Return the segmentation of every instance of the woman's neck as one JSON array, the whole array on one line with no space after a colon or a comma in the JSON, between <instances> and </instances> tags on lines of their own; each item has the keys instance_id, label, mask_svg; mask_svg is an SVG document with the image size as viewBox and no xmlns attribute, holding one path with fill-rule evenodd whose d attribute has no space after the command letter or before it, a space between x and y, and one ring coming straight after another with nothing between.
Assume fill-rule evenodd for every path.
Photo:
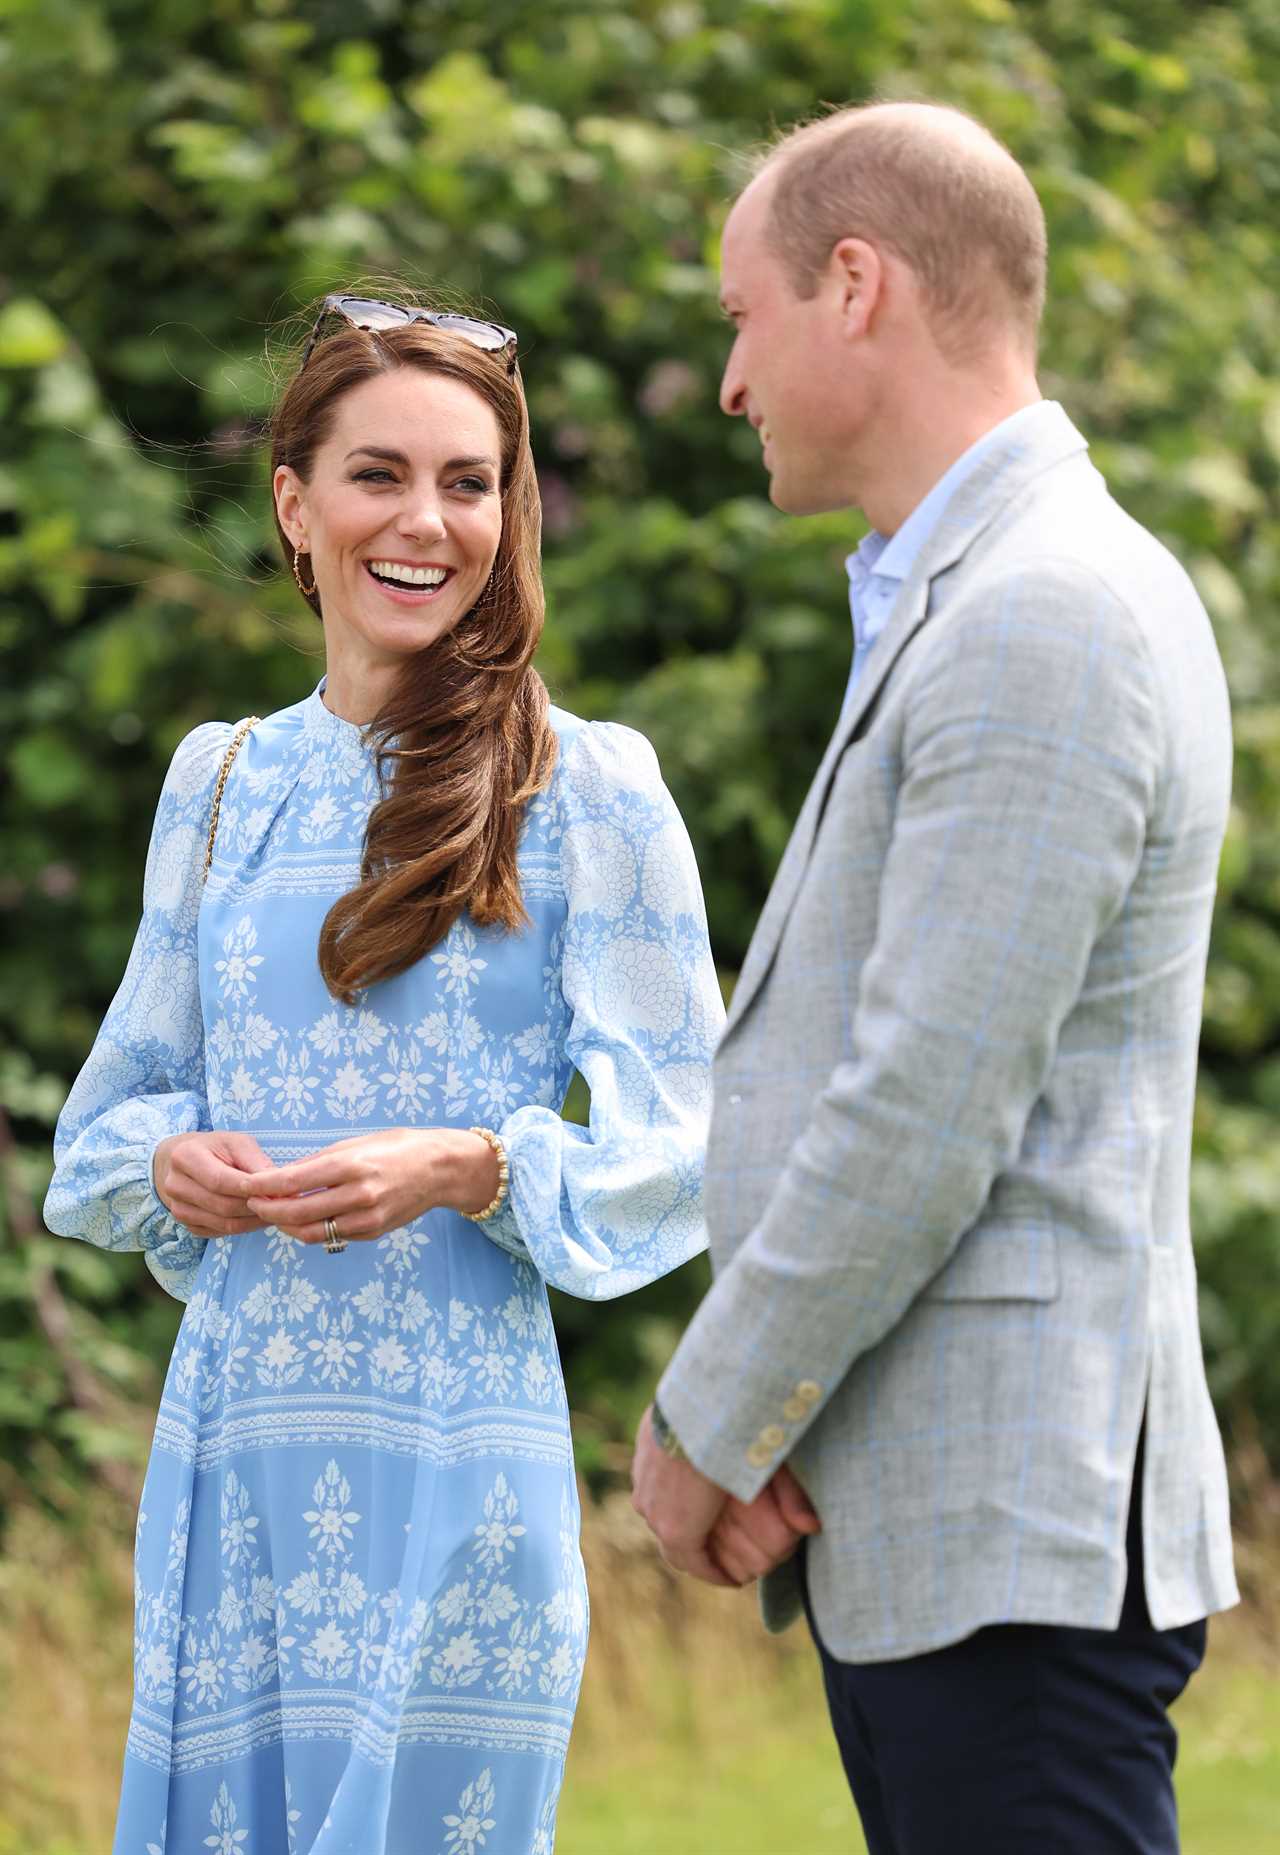
<instances>
[{"instance_id":1,"label":"woman's neck","mask_svg":"<svg viewBox=\"0 0 1280 1855\"><path fill-rule=\"evenodd\" d=\"M398 677L399 667L396 663L363 664L353 661L347 653L339 652L328 656L322 700L328 710L343 720L362 726L366 725L376 717L391 696Z\"/></svg>"}]
</instances>

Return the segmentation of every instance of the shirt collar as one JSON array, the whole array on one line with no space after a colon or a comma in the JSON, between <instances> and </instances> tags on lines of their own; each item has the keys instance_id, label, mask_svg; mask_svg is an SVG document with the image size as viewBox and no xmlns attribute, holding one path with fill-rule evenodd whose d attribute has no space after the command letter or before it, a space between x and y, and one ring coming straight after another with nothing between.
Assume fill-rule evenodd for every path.
<instances>
[{"instance_id":1,"label":"shirt collar","mask_svg":"<svg viewBox=\"0 0 1280 1855\"><path fill-rule=\"evenodd\" d=\"M851 597L860 593L871 575L900 583L907 578L917 558L959 486L987 452L1016 434L1019 423L1038 411L1043 402L1036 401L1009 416L971 445L948 469L890 538L872 529L845 562L851 585Z\"/></svg>"}]
</instances>

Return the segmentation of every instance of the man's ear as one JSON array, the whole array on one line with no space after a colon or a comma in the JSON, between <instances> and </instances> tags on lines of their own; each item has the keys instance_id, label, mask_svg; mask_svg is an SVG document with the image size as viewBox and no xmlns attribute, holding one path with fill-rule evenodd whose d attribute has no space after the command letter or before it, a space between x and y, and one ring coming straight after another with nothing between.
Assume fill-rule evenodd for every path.
<instances>
[{"instance_id":1,"label":"man's ear","mask_svg":"<svg viewBox=\"0 0 1280 1855\"><path fill-rule=\"evenodd\" d=\"M277 466L273 479L273 494L280 524L295 550L305 548L305 521L303 505L303 486L295 471L288 465Z\"/></svg>"},{"instance_id":2,"label":"man's ear","mask_svg":"<svg viewBox=\"0 0 1280 1855\"><path fill-rule=\"evenodd\" d=\"M867 334L882 300L885 283L884 261L874 245L860 238L849 237L841 240L833 248L829 262L830 280L839 309L842 330L847 340L856 340Z\"/></svg>"}]
</instances>

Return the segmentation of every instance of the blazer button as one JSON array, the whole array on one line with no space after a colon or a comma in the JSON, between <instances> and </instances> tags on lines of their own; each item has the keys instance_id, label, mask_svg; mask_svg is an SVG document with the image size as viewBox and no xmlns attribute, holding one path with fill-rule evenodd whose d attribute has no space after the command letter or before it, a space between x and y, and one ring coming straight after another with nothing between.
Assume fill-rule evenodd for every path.
<instances>
[{"instance_id":1,"label":"blazer button","mask_svg":"<svg viewBox=\"0 0 1280 1855\"><path fill-rule=\"evenodd\" d=\"M745 1453L748 1463L754 1468L763 1468L769 1465L772 1459L772 1452L757 1442L749 1446Z\"/></svg>"},{"instance_id":2,"label":"blazer button","mask_svg":"<svg viewBox=\"0 0 1280 1855\"><path fill-rule=\"evenodd\" d=\"M738 1093L731 1093L728 1098L728 1102L730 1106L737 1106L741 1104L742 1096Z\"/></svg>"},{"instance_id":3,"label":"blazer button","mask_svg":"<svg viewBox=\"0 0 1280 1855\"><path fill-rule=\"evenodd\" d=\"M773 1452L781 1448L786 1440L786 1433L780 1425L772 1424L764 1427L758 1435L758 1443L768 1451Z\"/></svg>"},{"instance_id":4,"label":"blazer button","mask_svg":"<svg viewBox=\"0 0 1280 1855\"><path fill-rule=\"evenodd\" d=\"M818 1383L812 1380L805 1380L796 1385L794 1395L808 1406L812 1407L822 1400L822 1389Z\"/></svg>"},{"instance_id":5,"label":"blazer button","mask_svg":"<svg viewBox=\"0 0 1280 1855\"><path fill-rule=\"evenodd\" d=\"M808 1403L797 1396L793 1395L785 1401L782 1408L783 1414L789 1422L796 1423L803 1421L808 1417L811 1407Z\"/></svg>"}]
</instances>

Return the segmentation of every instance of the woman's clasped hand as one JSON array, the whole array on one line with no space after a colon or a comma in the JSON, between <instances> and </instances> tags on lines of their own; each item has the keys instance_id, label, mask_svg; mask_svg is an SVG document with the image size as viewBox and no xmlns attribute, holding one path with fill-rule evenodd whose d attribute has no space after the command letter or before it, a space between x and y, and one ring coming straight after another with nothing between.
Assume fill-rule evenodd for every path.
<instances>
[{"instance_id":1,"label":"woman's clasped hand","mask_svg":"<svg viewBox=\"0 0 1280 1855\"><path fill-rule=\"evenodd\" d=\"M275 1166L252 1136L233 1132L195 1133L170 1137L158 1146L153 1169L157 1195L193 1234L209 1237L240 1235L270 1226L305 1243L324 1243L326 1220L332 1220L347 1240L373 1240L438 1207L471 1212L490 1204L498 1187L498 1162L490 1145L476 1134L459 1130L402 1128L346 1139L288 1166Z\"/></svg>"},{"instance_id":2,"label":"woman's clasped hand","mask_svg":"<svg viewBox=\"0 0 1280 1855\"><path fill-rule=\"evenodd\" d=\"M466 1212L480 1210L492 1202L498 1187L498 1161L490 1145L477 1134L461 1130L401 1128L345 1139L304 1160L255 1172L247 1178L249 1211L288 1235L310 1244L324 1242L326 1221L332 1221L346 1240L372 1240L408 1224L431 1209L444 1208Z\"/></svg>"},{"instance_id":3,"label":"woman's clasped hand","mask_svg":"<svg viewBox=\"0 0 1280 1855\"><path fill-rule=\"evenodd\" d=\"M247 1203L249 1180L272 1164L255 1137L245 1132L221 1130L213 1132L191 1132L168 1136L157 1143L152 1160L152 1177L156 1195L177 1222L196 1237L209 1238L244 1234L261 1228L265 1219L251 1212Z\"/></svg>"}]
</instances>

